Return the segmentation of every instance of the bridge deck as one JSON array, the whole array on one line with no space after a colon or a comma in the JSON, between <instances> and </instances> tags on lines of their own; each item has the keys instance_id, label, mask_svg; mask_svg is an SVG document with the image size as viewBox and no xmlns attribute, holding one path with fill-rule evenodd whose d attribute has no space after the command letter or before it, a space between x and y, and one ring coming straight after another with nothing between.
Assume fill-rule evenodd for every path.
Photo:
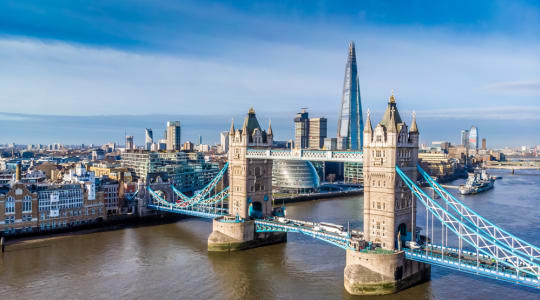
<instances>
[{"instance_id":1,"label":"bridge deck","mask_svg":"<svg viewBox=\"0 0 540 300\"><path fill-rule=\"evenodd\" d=\"M256 228L256 232L298 232L329 243L344 249L354 249L357 244L361 241L363 237L362 233L355 231L351 233L344 231L337 231L332 232L322 229L320 223L315 223L306 221L281 218L267 218L269 219L255 220Z\"/></svg>"},{"instance_id":2,"label":"bridge deck","mask_svg":"<svg viewBox=\"0 0 540 300\"><path fill-rule=\"evenodd\" d=\"M423 262L473 274L510 282L531 287L540 288L540 281L536 278L529 276L522 276L528 274L517 274L514 270L500 266L499 267L489 264L485 261L480 262L476 260L476 258L469 255L462 255L461 260L455 252L442 254L441 252L431 251L423 249L411 249L405 248L404 251L407 259Z\"/></svg>"},{"instance_id":3,"label":"bridge deck","mask_svg":"<svg viewBox=\"0 0 540 300\"><path fill-rule=\"evenodd\" d=\"M181 209L176 207L172 205L164 205L148 204L147 207L155 210L167 212L180 214L199 217L205 218L209 218L211 219L223 216L228 214L228 210L224 209L212 207L198 207L194 209Z\"/></svg>"}]
</instances>

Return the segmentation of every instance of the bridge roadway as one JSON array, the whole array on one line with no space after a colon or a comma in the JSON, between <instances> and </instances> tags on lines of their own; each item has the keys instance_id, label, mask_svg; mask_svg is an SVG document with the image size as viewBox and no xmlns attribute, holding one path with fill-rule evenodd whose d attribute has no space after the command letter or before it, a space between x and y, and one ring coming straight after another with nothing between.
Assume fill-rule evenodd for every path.
<instances>
[{"instance_id":1,"label":"bridge roadway","mask_svg":"<svg viewBox=\"0 0 540 300\"><path fill-rule=\"evenodd\" d=\"M423 262L448 268L453 270L457 270L472 274L479 275L509 282L516 283L534 288L538 288L540 284L540 278L534 277L525 273L518 273L512 268L493 262L489 256L470 251L462 250L460 255L459 249L429 244L416 249L406 248L402 248L407 259Z\"/></svg>"},{"instance_id":2,"label":"bridge roadway","mask_svg":"<svg viewBox=\"0 0 540 300\"><path fill-rule=\"evenodd\" d=\"M329 243L344 249L358 249L361 242L363 242L363 233L359 231L354 230L350 232L343 230L335 229L330 231L324 229L329 227L324 224L292 219L288 219L281 217L270 217L268 218L255 220L256 230L258 232L295 232L304 234Z\"/></svg>"},{"instance_id":3,"label":"bridge roadway","mask_svg":"<svg viewBox=\"0 0 540 300\"><path fill-rule=\"evenodd\" d=\"M286 149L265 149L247 148L246 158L253 159L285 160L294 160L317 161L350 162L363 163L363 153L360 151L336 151L324 150Z\"/></svg>"}]
</instances>

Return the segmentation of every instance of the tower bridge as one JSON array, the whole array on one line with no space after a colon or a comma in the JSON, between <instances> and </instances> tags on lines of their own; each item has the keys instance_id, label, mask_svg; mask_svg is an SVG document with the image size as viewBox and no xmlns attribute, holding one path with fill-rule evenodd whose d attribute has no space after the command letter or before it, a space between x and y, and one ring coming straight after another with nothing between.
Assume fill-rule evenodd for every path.
<instances>
[{"instance_id":1,"label":"tower bridge","mask_svg":"<svg viewBox=\"0 0 540 300\"><path fill-rule=\"evenodd\" d=\"M261 128L253 109L249 110L241 128L236 129L233 121L230 128L228 162L215 178L203 189L192 196L186 196L169 184L159 183L139 187L139 198L148 200L140 208L213 219L213 231L208 239L208 251L235 251L286 241L287 233L301 233L346 250L346 263L344 274L344 286L350 294L384 294L393 293L430 279L431 264L529 287L540 288L540 249L496 226L466 206L432 179L418 164L418 150L419 132L414 114L410 127L402 120L398 111L394 95L389 100L382 120L373 127L368 113L362 137L363 151L272 150L273 132L270 123L266 131ZM364 229L347 230L340 225L287 219L282 208L272 207L272 163L273 159L292 160L362 162L364 171ZM420 174L440 196L435 200L417 186L416 181ZM427 211L422 236L415 217L419 209ZM219 190L218 183L225 176L229 176L229 187Z\"/></svg>"}]
</instances>

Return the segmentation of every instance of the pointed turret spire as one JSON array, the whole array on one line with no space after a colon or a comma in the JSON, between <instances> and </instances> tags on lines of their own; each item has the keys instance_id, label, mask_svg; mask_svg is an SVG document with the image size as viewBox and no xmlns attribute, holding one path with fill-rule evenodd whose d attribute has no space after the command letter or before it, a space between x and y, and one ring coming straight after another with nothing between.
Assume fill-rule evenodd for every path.
<instances>
[{"instance_id":1,"label":"pointed turret spire","mask_svg":"<svg viewBox=\"0 0 540 300\"><path fill-rule=\"evenodd\" d=\"M390 120L387 128L387 132L397 132L395 116L396 111L395 108L392 107L390 114Z\"/></svg>"},{"instance_id":2,"label":"pointed turret spire","mask_svg":"<svg viewBox=\"0 0 540 300\"><path fill-rule=\"evenodd\" d=\"M230 129L229 133L230 135L234 135L235 133L234 122L234 118L232 118Z\"/></svg>"},{"instance_id":3,"label":"pointed turret spire","mask_svg":"<svg viewBox=\"0 0 540 300\"><path fill-rule=\"evenodd\" d=\"M269 125L267 134L269 135L273 135L272 127L271 124L271 120L269 120Z\"/></svg>"},{"instance_id":4,"label":"pointed turret spire","mask_svg":"<svg viewBox=\"0 0 540 300\"><path fill-rule=\"evenodd\" d=\"M248 134L247 130L248 132L247 128L248 124L248 118L250 117L246 117L243 124L242 129L242 133L243 135L247 135Z\"/></svg>"},{"instance_id":5,"label":"pointed turret spire","mask_svg":"<svg viewBox=\"0 0 540 300\"><path fill-rule=\"evenodd\" d=\"M394 90L392 89L390 98L389 99L389 103L395 103Z\"/></svg>"},{"instance_id":6,"label":"pointed turret spire","mask_svg":"<svg viewBox=\"0 0 540 300\"><path fill-rule=\"evenodd\" d=\"M412 121L410 131L410 133L418 133L417 123L416 122L416 114L413 110L412 115Z\"/></svg>"},{"instance_id":7,"label":"pointed turret spire","mask_svg":"<svg viewBox=\"0 0 540 300\"><path fill-rule=\"evenodd\" d=\"M369 107L367 111L366 123L364 127L364 132L369 132L370 134L373 130L371 123L370 116L370 112Z\"/></svg>"}]
</instances>

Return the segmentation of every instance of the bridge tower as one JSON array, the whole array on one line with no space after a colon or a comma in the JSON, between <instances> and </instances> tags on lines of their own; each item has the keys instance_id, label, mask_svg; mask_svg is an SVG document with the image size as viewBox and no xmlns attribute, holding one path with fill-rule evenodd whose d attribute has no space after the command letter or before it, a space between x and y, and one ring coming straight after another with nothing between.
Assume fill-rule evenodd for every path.
<instances>
[{"instance_id":1,"label":"bridge tower","mask_svg":"<svg viewBox=\"0 0 540 300\"><path fill-rule=\"evenodd\" d=\"M367 121L364 130L363 148L364 168L364 239L383 248L383 251L361 251L347 250L346 267L344 271L344 284L346 289L350 294L363 295L373 295L390 294L426 281L430 280L430 265L405 259L405 253L400 250L406 240L415 240L416 208L412 194L396 173L394 166L398 165L409 177L414 179L417 175L416 168L418 157L418 140L419 134L414 114L410 130L402 120L396 105L395 97L392 93L383 117L380 123L373 129L368 111Z\"/></svg>"},{"instance_id":2,"label":"bridge tower","mask_svg":"<svg viewBox=\"0 0 540 300\"><path fill-rule=\"evenodd\" d=\"M382 120L373 130L369 114L364 131L364 229L365 239L381 245L384 249L393 250L399 248L406 240L415 241L416 208L413 204L412 194L405 184L394 171L397 164L412 179L417 177L416 167L418 159L418 138L419 134L414 114L410 131L398 112L394 95L392 93Z\"/></svg>"},{"instance_id":3,"label":"bridge tower","mask_svg":"<svg viewBox=\"0 0 540 300\"><path fill-rule=\"evenodd\" d=\"M258 218L272 215L272 160L255 160L246 158L247 148L266 149L270 149L273 142L273 135L270 123L267 131L262 130L256 117L254 109L251 108L243 123L242 129L234 129L234 121L231 125L229 136L229 174L230 196L229 195L230 215L244 219Z\"/></svg>"},{"instance_id":4,"label":"bridge tower","mask_svg":"<svg viewBox=\"0 0 540 300\"><path fill-rule=\"evenodd\" d=\"M267 131L261 129L253 108L251 108L245 118L241 129L235 129L234 120L231 125L229 136L229 151L228 155L229 161L229 216L213 220L213 231L208 240L208 251L235 251L280 242L286 241L286 233L255 233L254 219L272 216L272 160L246 159L247 148L269 150L273 143L273 133L270 123Z\"/></svg>"}]
</instances>

